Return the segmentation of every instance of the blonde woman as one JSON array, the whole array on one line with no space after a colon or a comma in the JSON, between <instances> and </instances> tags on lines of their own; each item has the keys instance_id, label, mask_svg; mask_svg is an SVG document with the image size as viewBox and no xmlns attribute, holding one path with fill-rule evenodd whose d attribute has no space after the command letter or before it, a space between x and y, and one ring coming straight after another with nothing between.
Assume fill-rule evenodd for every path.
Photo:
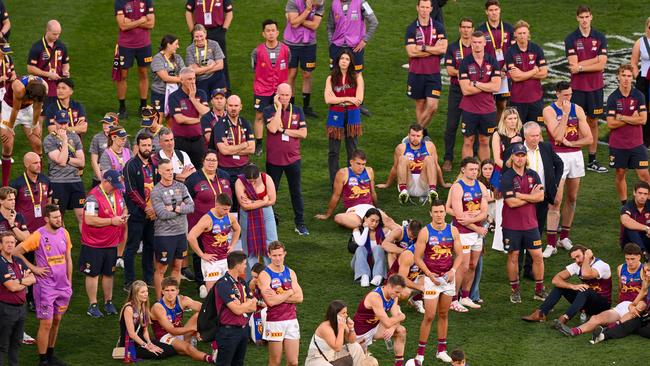
<instances>
[{"instance_id":1,"label":"blonde woman","mask_svg":"<svg viewBox=\"0 0 650 366\"><path fill-rule=\"evenodd\" d=\"M132 283L127 299L120 313L120 336L118 342L118 347L125 347L124 363L136 362L142 359L161 359L166 358L176 353L172 346L151 339L148 330L148 326L151 320L150 311L149 297L147 284L143 281L137 280Z\"/></svg>"},{"instance_id":2,"label":"blonde woman","mask_svg":"<svg viewBox=\"0 0 650 366\"><path fill-rule=\"evenodd\" d=\"M505 109L502 114L496 130L492 137L492 146L493 159L495 163L495 168L491 180L492 185L499 191L499 182L504 163L503 160L503 153L511 144L523 141L522 129L523 125L518 112L513 106Z\"/></svg>"}]
</instances>

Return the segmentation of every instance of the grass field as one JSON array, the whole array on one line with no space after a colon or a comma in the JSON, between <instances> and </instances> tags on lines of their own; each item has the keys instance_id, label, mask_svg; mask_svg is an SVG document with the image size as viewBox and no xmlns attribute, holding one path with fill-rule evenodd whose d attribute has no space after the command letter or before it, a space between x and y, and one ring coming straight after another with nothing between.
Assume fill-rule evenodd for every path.
<instances>
[{"instance_id":1,"label":"grass field","mask_svg":"<svg viewBox=\"0 0 650 366\"><path fill-rule=\"evenodd\" d=\"M533 282L522 282L523 303L515 306L509 302L504 255L487 250L481 289L485 304L483 309L465 314L451 313L448 340L450 348L463 347L472 365L640 365L647 356L648 341L635 336L595 346L589 345L585 336L569 340L547 326L522 323L519 317L530 312L538 303L532 301ZM287 264L296 271L305 294L305 301L298 308L302 334L300 364L304 362L309 340L331 299L344 299L353 312L365 291L353 283L345 244L349 234L331 222L317 222L312 216L324 210L329 193L326 163L325 107L321 94L327 73L326 36L323 22L319 34L319 67L315 73L313 104L321 118L309 120L309 137L303 144L303 185L310 236L303 239L294 234L286 184L281 185L276 211L280 216L279 238L288 245ZM47 20L56 17L63 25L62 39L68 47L71 57L71 73L78 87L73 97L85 105L90 126L85 143L102 127L96 122L105 112L117 109L117 103L110 75L117 30L112 11L112 1L28 0L5 0L13 25L11 41L19 74L24 74L26 55L32 43L40 39ZM369 165L374 167L378 181L384 180L392 163L392 149L405 134L407 126L414 120L414 103L404 96L406 71L400 67L407 59L403 46L404 28L416 17L414 1L375 0L371 2L381 25L366 51L366 104L374 115L363 120L365 132L359 145L369 153ZM612 172L601 175L588 173L583 183L572 233L573 242L587 245L614 268L623 260L618 249L618 200L613 187ZM118 335L117 317L90 319L85 313L87 303L81 273L74 272L74 299L63 321L57 346L57 355L72 365L116 365L109 355ZM284 26L284 0L234 0L235 18L228 36L229 61L234 90L244 101L244 116L252 120L252 75L249 57L251 49L261 41L260 24L267 16L276 19ZM513 23L521 18L531 23L533 41L544 45L548 60L563 57L563 51L557 48L567 34L575 29L575 1L503 0L504 20ZM609 35L623 36L610 39L609 52L631 48L626 38L635 39L643 29L647 7L636 1L593 0L588 2L594 12L594 26ZM189 44L189 38L184 19L184 0L157 0L156 5L156 25L152 37L154 49L164 33L172 33L181 36L181 51ZM480 23L484 18L482 0L451 1L444 9L449 38L456 39L458 18L468 15ZM426 208L398 205L394 189L379 192L380 205L395 219L416 218L427 221ZM421 316L407 308L406 326L409 332L406 357L414 357ZM429 128L440 151L446 113L446 88L444 89L439 112ZM547 281L570 260L562 251L547 262ZM266 349L250 346L246 365L266 364ZM135 75L131 75L128 105L130 116L136 116L137 98ZM35 346L24 346L21 352L21 365L35 365L37 359ZM381 342L370 348L383 365L392 364L392 359ZM73 256L76 262L80 243L71 212L67 218L75 246ZM116 274L115 304L123 304L122 272ZM177 357L157 364L179 365L193 362L186 358ZM35 336L37 323L31 313L25 329ZM16 143L15 159L19 163L27 144ZM427 351L427 364L434 364L435 346L432 342ZM139 128L135 117L126 122L127 130L133 133ZM188 295L197 297L192 284L182 284ZM606 149L601 147L598 154L601 162L608 162ZM84 178L89 180L91 175L88 167ZM18 132L17 141L25 138Z\"/></svg>"}]
</instances>

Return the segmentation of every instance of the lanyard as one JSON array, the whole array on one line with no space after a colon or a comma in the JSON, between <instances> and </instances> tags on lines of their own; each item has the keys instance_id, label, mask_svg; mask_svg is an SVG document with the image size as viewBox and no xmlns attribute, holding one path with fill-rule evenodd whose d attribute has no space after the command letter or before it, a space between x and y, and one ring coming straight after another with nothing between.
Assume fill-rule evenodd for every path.
<instances>
[{"instance_id":1,"label":"lanyard","mask_svg":"<svg viewBox=\"0 0 650 366\"><path fill-rule=\"evenodd\" d=\"M535 148L537 149L533 150L534 160L534 167L533 169L534 171L539 173L538 169L539 167L539 148Z\"/></svg>"},{"instance_id":2,"label":"lanyard","mask_svg":"<svg viewBox=\"0 0 650 366\"><path fill-rule=\"evenodd\" d=\"M55 53L55 57L52 57L47 44L43 35L42 39L42 43L45 51L48 57L51 71L53 69L55 73L56 72L57 66L56 51ZM51 64L53 58L54 64L53 68L52 68Z\"/></svg>"},{"instance_id":3,"label":"lanyard","mask_svg":"<svg viewBox=\"0 0 650 366\"><path fill-rule=\"evenodd\" d=\"M112 150L112 148L107 149L114 155L120 164L120 169L123 169L125 164L124 165L123 155L121 158L119 154Z\"/></svg>"},{"instance_id":4,"label":"lanyard","mask_svg":"<svg viewBox=\"0 0 650 366\"><path fill-rule=\"evenodd\" d=\"M207 0L203 0L202 3L203 11L204 15L207 11L206 6ZM212 0L211 3L210 7L209 9L211 13L213 8L215 0Z\"/></svg>"},{"instance_id":5,"label":"lanyard","mask_svg":"<svg viewBox=\"0 0 650 366\"><path fill-rule=\"evenodd\" d=\"M69 152L73 154L73 156L76 152L76 150L74 146L69 142L68 141L67 145ZM54 133L53 133L57 139L58 139L62 142L63 141L61 137L58 134Z\"/></svg>"},{"instance_id":6,"label":"lanyard","mask_svg":"<svg viewBox=\"0 0 650 366\"><path fill-rule=\"evenodd\" d=\"M70 122L70 126L74 128L75 124L73 117L72 109L71 107L65 108L63 106L60 102L61 101L57 98L57 105L60 111L65 109L68 113L69 120ZM70 106L70 101L69 104Z\"/></svg>"},{"instance_id":7,"label":"lanyard","mask_svg":"<svg viewBox=\"0 0 650 366\"><path fill-rule=\"evenodd\" d=\"M241 133L241 126L242 125L238 124L238 133L239 139L236 139L234 131L232 127L233 125L231 121L229 120L228 119L230 134L232 135L233 139L233 143L234 145L238 145L241 144L241 138L242 140Z\"/></svg>"},{"instance_id":8,"label":"lanyard","mask_svg":"<svg viewBox=\"0 0 650 366\"><path fill-rule=\"evenodd\" d=\"M493 47L495 50L500 49L502 49L505 42L505 35L503 22L501 20L500 24L501 38L500 46L497 48L495 43L495 39L492 33L491 28L489 22L486 22L486 27L490 37L492 41Z\"/></svg>"},{"instance_id":9,"label":"lanyard","mask_svg":"<svg viewBox=\"0 0 650 366\"><path fill-rule=\"evenodd\" d=\"M111 203L111 201L109 197L100 184L99 186L100 190L108 202L110 207L113 214L113 215L117 215L117 204L114 193L113 196L113 203Z\"/></svg>"},{"instance_id":10,"label":"lanyard","mask_svg":"<svg viewBox=\"0 0 650 366\"><path fill-rule=\"evenodd\" d=\"M201 61L199 55L198 45L197 47L195 44L195 50L196 60L198 61L199 67L201 63ZM208 41L206 38L204 49L204 57L203 61L206 61L207 59L207 51Z\"/></svg>"},{"instance_id":11,"label":"lanyard","mask_svg":"<svg viewBox=\"0 0 650 366\"><path fill-rule=\"evenodd\" d=\"M423 38L423 44L431 46L433 45L434 36L434 32L433 21L431 17L429 22L430 32L430 39L428 43L429 44L427 44L424 31L420 23L418 19L418 27Z\"/></svg>"},{"instance_id":12,"label":"lanyard","mask_svg":"<svg viewBox=\"0 0 650 366\"><path fill-rule=\"evenodd\" d=\"M216 200L217 195L218 196L214 187L205 170L203 168L202 171L215 197L215 202ZM219 190L219 194L223 193L222 192L221 186L219 183L218 176L217 178L217 174L215 171L215 177L217 180L217 189Z\"/></svg>"},{"instance_id":13,"label":"lanyard","mask_svg":"<svg viewBox=\"0 0 650 366\"><path fill-rule=\"evenodd\" d=\"M25 172L23 174L26 184L30 197L31 201L33 205L36 205L33 192L30 185L30 182ZM39 188L39 198L38 202L39 206L42 201L43 194L42 189L42 185L38 182L38 178L37 176L36 183Z\"/></svg>"},{"instance_id":14,"label":"lanyard","mask_svg":"<svg viewBox=\"0 0 650 366\"><path fill-rule=\"evenodd\" d=\"M291 121L293 117L293 107L291 103L289 103L289 113L287 125L288 126L284 127L284 123L282 119L282 111L280 111L280 115L281 125L283 128L284 129L290 129ZM276 107L276 109L276 114L278 111Z\"/></svg>"},{"instance_id":15,"label":"lanyard","mask_svg":"<svg viewBox=\"0 0 650 366\"><path fill-rule=\"evenodd\" d=\"M175 70L175 66L174 63L171 62L170 59L167 58L161 50L161 55L162 53L163 57L167 64L170 69L170 71L174 71ZM197 57L198 59L198 56Z\"/></svg>"}]
</instances>

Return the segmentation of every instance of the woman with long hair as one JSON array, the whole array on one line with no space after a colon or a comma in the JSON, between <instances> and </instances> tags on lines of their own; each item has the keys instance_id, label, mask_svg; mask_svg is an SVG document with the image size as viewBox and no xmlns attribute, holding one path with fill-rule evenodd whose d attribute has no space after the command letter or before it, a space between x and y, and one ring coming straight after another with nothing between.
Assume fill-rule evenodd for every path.
<instances>
[{"instance_id":1,"label":"woman with long hair","mask_svg":"<svg viewBox=\"0 0 650 366\"><path fill-rule=\"evenodd\" d=\"M362 365L365 355L361 346L356 341L356 336L354 328L354 323L348 315L348 310L346 304L340 300L334 300L328 306L324 321L319 324L310 342L305 366L332 366L331 362L338 360L345 357L351 357L353 366L357 366Z\"/></svg>"},{"instance_id":2,"label":"woman with long hair","mask_svg":"<svg viewBox=\"0 0 650 366\"><path fill-rule=\"evenodd\" d=\"M351 265L355 272L354 277L355 281L360 281L361 287L367 287L371 284L379 286L386 275L386 254L381 246L389 229L385 227L379 210L375 208L371 208L366 213L362 221L362 225L353 231L353 240L358 246L352 259Z\"/></svg>"},{"instance_id":3,"label":"woman with long hair","mask_svg":"<svg viewBox=\"0 0 650 366\"><path fill-rule=\"evenodd\" d=\"M515 107L509 107L504 110L498 123L497 130L493 133L492 142L492 147L493 159L495 163L494 170L491 180L492 185L498 190L501 173L504 167L503 152L508 149L511 144L523 141L522 122L518 112Z\"/></svg>"},{"instance_id":4,"label":"woman with long hair","mask_svg":"<svg viewBox=\"0 0 650 366\"><path fill-rule=\"evenodd\" d=\"M328 164L330 180L330 184L333 184L335 176L339 168L339 161L341 140L344 139L348 162L351 158L352 153L358 146L358 137L362 134L360 106L364 98L364 83L362 75L355 71L352 53L346 50L342 52L335 61L330 75L326 80L324 95L325 102L330 105L327 122L328 146Z\"/></svg>"},{"instance_id":5,"label":"woman with long hair","mask_svg":"<svg viewBox=\"0 0 650 366\"><path fill-rule=\"evenodd\" d=\"M172 346L151 339L149 335L148 328L151 319L148 289L147 284L143 281L137 280L132 283L125 303L121 310L119 318L120 326L120 334L118 342L118 347L125 347L124 363L136 362L141 359L162 359L170 356L176 353Z\"/></svg>"},{"instance_id":6,"label":"woman with long hair","mask_svg":"<svg viewBox=\"0 0 650 366\"><path fill-rule=\"evenodd\" d=\"M177 52L179 45L178 37L168 34L162 38L158 54L153 55L151 66L151 70L153 75L151 87L151 101L152 105L159 114L159 122L164 116L166 104L166 96L177 89L180 82L179 72L185 65L182 57Z\"/></svg>"}]
</instances>

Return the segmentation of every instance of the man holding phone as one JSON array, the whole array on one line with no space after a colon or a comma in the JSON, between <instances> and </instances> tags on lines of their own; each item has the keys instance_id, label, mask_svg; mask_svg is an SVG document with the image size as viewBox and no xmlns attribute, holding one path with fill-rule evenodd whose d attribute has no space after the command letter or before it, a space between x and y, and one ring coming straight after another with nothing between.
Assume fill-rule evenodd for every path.
<instances>
[{"instance_id":1,"label":"man holding phone","mask_svg":"<svg viewBox=\"0 0 650 366\"><path fill-rule=\"evenodd\" d=\"M85 201L84 212L82 223L81 238L82 244L79 261L79 269L86 276L85 283L86 292L89 300L88 315L94 318L104 317L97 304L97 293L99 277L102 274L102 288L104 292L104 309L107 315L116 315L117 311L112 302L113 278L113 273L117 257L117 245L125 240L125 226L129 215L127 210L122 192L125 188L121 172L114 170L108 170L104 173L101 183L90 191Z\"/></svg>"}]
</instances>

